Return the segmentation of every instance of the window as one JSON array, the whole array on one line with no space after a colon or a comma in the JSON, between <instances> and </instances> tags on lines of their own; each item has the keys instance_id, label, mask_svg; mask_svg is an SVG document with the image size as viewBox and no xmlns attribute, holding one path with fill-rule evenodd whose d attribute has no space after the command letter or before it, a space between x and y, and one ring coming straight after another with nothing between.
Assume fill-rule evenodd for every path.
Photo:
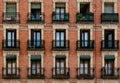
<instances>
[{"instance_id":1,"label":"window","mask_svg":"<svg viewBox=\"0 0 120 83\"><path fill-rule=\"evenodd\" d=\"M6 75L16 75L17 73L17 69L16 56L14 55L8 55L6 58Z\"/></svg>"},{"instance_id":2,"label":"window","mask_svg":"<svg viewBox=\"0 0 120 83\"><path fill-rule=\"evenodd\" d=\"M110 47L110 48L114 47L114 39L115 41L114 36L114 30L105 30L105 35L104 33L105 41L105 45L106 47Z\"/></svg>"},{"instance_id":3,"label":"window","mask_svg":"<svg viewBox=\"0 0 120 83\"><path fill-rule=\"evenodd\" d=\"M105 75L114 75L114 58L116 57L109 55L108 57L108 54L105 58L105 71L104 69L105 73L104 71ZM112 59L112 57L113 57L113 58Z\"/></svg>"},{"instance_id":4,"label":"window","mask_svg":"<svg viewBox=\"0 0 120 83\"><path fill-rule=\"evenodd\" d=\"M31 3L31 19L34 20L42 20L41 11L41 4L39 3Z\"/></svg>"},{"instance_id":5,"label":"window","mask_svg":"<svg viewBox=\"0 0 120 83\"><path fill-rule=\"evenodd\" d=\"M7 45L6 43L7 47L15 47L16 45L16 30L6 30L6 39Z\"/></svg>"},{"instance_id":6,"label":"window","mask_svg":"<svg viewBox=\"0 0 120 83\"><path fill-rule=\"evenodd\" d=\"M55 71L57 75L65 74L66 71L65 67L66 69L66 61L65 63L66 59L64 58L56 58L56 64L55 62L56 70L57 71Z\"/></svg>"},{"instance_id":7,"label":"window","mask_svg":"<svg viewBox=\"0 0 120 83\"><path fill-rule=\"evenodd\" d=\"M32 55L31 60L31 75L40 75L41 73L41 57L38 55Z\"/></svg>"},{"instance_id":8,"label":"window","mask_svg":"<svg viewBox=\"0 0 120 83\"><path fill-rule=\"evenodd\" d=\"M15 20L17 16L16 13L17 12L16 3L6 3L6 19L9 20Z\"/></svg>"},{"instance_id":9,"label":"window","mask_svg":"<svg viewBox=\"0 0 120 83\"><path fill-rule=\"evenodd\" d=\"M89 74L90 74L90 56L86 56L88 57L87 59L85 55L83 56L81 56L80 59L80 73L81 75L84 74L82 75Z\"/></svg>"},{"instance_id":10,"label":"window","mask_svg":"<svg viewBox=\"0 0 120 83\"><path fill-rule=\"evenodd\" d=\"M56 3L55 14L56 12L56 20L60 20L64 19L65 9L65 3Z\"/></svg>"},{"instance_id":11,"label":"window","mask_svg":"<svg viewBox=\"0 0 120 83\"><path fill-rule=\"evenodd\" d=\"M65 30L56 30L55 38L56 42L56 47L65 47L65 41L66 39Z\"/></svg>"},{"instance_id":12,"label":"window","mask_svg":"<svg viewBox=\"0 0 120 83\"><path fill-rule=\"evenodd\" d=\"M36 47L40 47L41 43L41 30L31 30L31 34L32 46Z\"/></svg>"},{"instance_id":13,"label":"window","mask_svg":"<svg viewBox=\"0 0 120 83\"><path fill-rule=\"evenodd\" d=\"M90 38L90 30L80 30L80 37L81 43L81 47L88 47L89 46Z\"/></svg>"},{"instance_id":14,"label":"window","mask_svg":"<svg viewBox=\"0 0 120 83\"><path fill-rule=\"evenodd\" d=\"M85 13L89 13L90 11L90 3L80 3L80 13L85 14Z\"/></svg>"},{"instance_id":15,"label":"window","mask_svg":"<svg viewBox=\"0 0 120 83\"><path fill-rule=\"evenodd\" d=\"M104 3L104 12L107 13L114 13L114 3Z\"/></svg>"}]
</instances>

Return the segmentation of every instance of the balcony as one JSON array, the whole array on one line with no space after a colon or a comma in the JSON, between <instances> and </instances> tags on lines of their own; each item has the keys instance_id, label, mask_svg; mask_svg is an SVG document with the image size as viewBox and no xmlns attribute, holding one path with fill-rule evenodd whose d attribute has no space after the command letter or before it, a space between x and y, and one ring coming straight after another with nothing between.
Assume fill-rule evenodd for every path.
<instances>
[{"instance_id":1,"label":"balcony","mask_svg":"<svg viewBox=\"0 0 120 83\"><path fill-rule=\"evenodd\" d=\"M68 79L70 77L69 73L70 69L68 68L64 68L60 67L58 68L54 68L52 69L53 75L52 73L52 78L57 79Z\"/></svg>"},{"instance_id":2,"label":"balcony","mask_svg":"<svg viewBox=\"0 0 120 83\"><path fill-rule=\"evenodd\" d=\"M94 77L94 69L92 68L77 68L77 78L80 79L93 79Z\"/></svg>"},{"instance_id":3,"label":"balcony","mask_svg":"<svg viewBox=\"0 0 120 83\"><path fill-rule=\"evenodd\" d=\"M119 40L111 40L113 41L102 40L101 44L102 42L101 46L102 44L101 49L104 51L112 50L115 51L119 50Z\"/></svg>"},{"instance_id":4,"label":"balcony","mask_svg":"<svg viewBox=\"0 0 120 83\"><path fill-rule=\"evenodd\" d=\"M119 68L107 68L103 67L102 69L102 73L101 77L104 79L118 79L119 77Z\"/></svg>"},{"instance_id":5,"label":"balcony","mask_svg":"<svg viewBox=\"0 0 120 83\"><path fill-rule=\"evenodd\" d=\"M62 13L64 14L58 13L53 12L52 17L52 22L56 23L60 23L69 22L69 14L67 13Z\"/></svg>"},{"instance_id":6,"label":"balcony","mask_svg":"<svg viewBox=\"0 0 120 83\"><path fill-rule=\"evenodd\" d=\"M2 43L2 49L5 51L19 51L20 49L20 41L18 40L3 40Z\"/></svg>"},{"instance_id":7,"label":"balcony","mask_svg":"<svg viewBox=\"0 0 120 83\"><path fill-rule=\"evenodd\" d=\"M2 77L5 79L19 79L20 77L20 69L18 68L2 68Z\"/></svg>"},{"instance_id":8,"label":"balcony","mask_svg":"<svg viewBox=\"0 0 120 83\"><path fill-rule=\"evenodd\" d=\"M28 13L28 23L43 23L44 21L44 14L36 14Z\"/></svg>"},{"instance_id":9,"label":"balcony","mask_svg":"<svg viewBox=\"0 0 120 83\"><path fill-rule=\"evenodd\" d=\"M28 50L33 51L40 51L44 50L44 40L28 40Z\"/></svg>"},{"instance_id":10,"label":"balcony","mask_svg":"<svg viewBox=\"0 0 120 83\"><path fill-rule=\"evenodd\" d=\"M4 13L3 14L3 23L19 23L20 19L19 21L20 15L18 12L6 12Z\"/></svg>"},{"instance_id":11,"label":"balcony","mask_svg":"<svg viewBox=\"0 0 120 83\"><path fill-rule=\"evenodd\" d=\"M102 23L118 23L119 21L118 17L119 19L118 13L103 13L101 17L102 21Z\"/></svg>"},{"instance_id":12,"label":"balcony","mask_svg":"<svg viewBox=\"0 0 120 83\"><path fill-rule=\"evenodd\" d=\"M94 23L94 14L92 13L87 13L81 14L83 13L77 13L77 17L76 15L77 21L79 23Z\"/></svg>"},{"instance_id":13,"label":"balcony","mask_svg":"<svg viewBox=\"0 0 120 83\"><path fill-rule=\"evenodd\" d=\"M52 50L57 51L68 51L69 49L69 40L53 40L52 42L52 46L53 46Z\"/></svg>"},{"instance_id":14,"label":"balcony","mask_svg":"<svg viewBox=\"0 0 120 83\"><path fill-rule=\"evenodd\" d=\"M78 51L93 51L94 49L94 40L88 40L90 41L82 40L78 40L77 42L77 46L76 46Z\"/></svg>"},{"instance_id":15,"label":"balcony","mask_svg":"<svg viewBox=\"0 0 120 83\"><path fill-rule=\"evenodd\" d=\"M44 71L44 68L28 68L28 78L33 79L41 79L45 78L44 73L45 69Z\"/></svg>"}]
</instances>

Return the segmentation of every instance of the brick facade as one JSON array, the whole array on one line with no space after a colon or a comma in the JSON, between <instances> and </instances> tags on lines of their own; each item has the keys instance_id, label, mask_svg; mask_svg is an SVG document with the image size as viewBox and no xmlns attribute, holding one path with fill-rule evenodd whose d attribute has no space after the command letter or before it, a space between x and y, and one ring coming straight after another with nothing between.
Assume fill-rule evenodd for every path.
<instances>
[{"instance_id":1,"label":"brick facade","mask_svg":"<svg viewBox=\"0 0 120 83\"><path fill-rule=\"evenodd\" d=\"M15 1L17 0L0 0L0 79L0 83L119 83L120 81L119 79L102 79L101 76L101 70L103 61L102 60L102 53L106 52L104 51L102 51L101 48L101 40L103 39L103 35L102 32L104 28L102 27L105 26L109 29L113 28L114 29L115 28L111 26L117 26L116 31L116 40L118 40L120 41L120 36L119 38L120 32L119 33L120 24L119 26L120 21L116 24L109 24L111 23L103 24L101 22L102 4L103 4L101 0L89 0L92 1L92 10L94 14L94 23L89 23L91 24L85 23L77 23L76 20L76 14L78 11L78 1L83 1L81 0L58 0L60 2L64 2L68 4L69 22L67 23L53 23L52 20L52 15L54 2L57 1L57 0L43 0L44 22L45 23L29 23L27 22L28 18L29 5L30 1L28 0L20 0L17 2ZM29 52L27 48L27 41L29 40L29 36L30 30L29 26L31 26L41 29L41 27L35 27L38 26L43 26L43 38L45 42L45 49L41 52L43 52L43 66L45 69L45 79L28 79L27 76L27 69L29 66L29 55L28 57ZM20 79L16 80L17 79L3 79L2 76L2 66L3 68L5 64L4 54L5 53L7 52L8 54L11 52L15 53L17 52L15 51L3 51L2 48L2 40L5 39L5 35L6 27L4 27L4 25L9 27L14 30L13 26L19 26L18 30L18 38L20 41L20 50L16 53L19 53L18 60L20 71ZM53 63L54 57L54 53L62 54L63 52L68 53L68 66L70 69L70 78L68 79L52 79L52 69L54 65L54 61ZM79 64L79 59L78 61L79 56L77 55L82 54L89 54L89 52L91 52L92 56L93 56L92 60L92 64L91 64L94 68L95 74L94 72L95 78L93 79L77 79L76 76L77 75L76 68L77 68ZM69 27L64 29L68 32L66 35L71 44L69 44L70 48L69 51L53 51L52 48L52 41L54 38L54 30L56 30L52 27L55 26L62 27L57 29L65 28L60 26L62 25L65 26ZM14 2L18 3L20 5L18 5L20 17L20 23L15 24L13 23L7 25L7 23L2 23L3 16L2 15L4 10L5 10L4 6L6 2ZM93 51L78 51L76 49L77 44L76 41L79 40L79 34L80 36L79 30L82 29L86 29L90 26L92 26L92 29L90 28L92 34L90 35L92 39L93 41L94 39L94 46L95 46ZM120 56L120 50L116 51L112 51L118 55L116 61L117 59L117 63L116 64L119 69L120 67L120 60L119 54ZM116 10L117 8L117 13L120 15L120 0L116 0L117 5ZM33 51L33 53L36 53L38 51ZM111 51L107 51L108 53L108 55ZM34 2L35 2L35 0L31 0ZM118 19L120 20L120 16L119 17ZM120 47L120 42L119 44Z\"/></svg>"}]
</instances>

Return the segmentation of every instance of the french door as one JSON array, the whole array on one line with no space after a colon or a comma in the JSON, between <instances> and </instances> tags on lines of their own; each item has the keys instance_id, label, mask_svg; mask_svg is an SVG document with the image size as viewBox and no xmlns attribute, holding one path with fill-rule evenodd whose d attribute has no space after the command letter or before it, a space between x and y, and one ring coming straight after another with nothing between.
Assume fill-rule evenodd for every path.
<instances>
[{"instance_id":1,"label":"french door","mask_svg":"<svg viewBox=\"0 0 120 83\"><path fill-rule=\"evenodd\" d=\"M86 75L90 74L90 60L80 60L80 74L82 75Z\"/></svg>"},{"instance_id":2,"label":"french door","mask_svg":"<svg viewBox=\"0 0 120 83\"><path fill-rule=\"evenodd\" d=\"M56 4L56 9L55 10L56 16L56 20L60 20L64 19L65 9L65 4Z\"/></svg>"},{"instance_id":3,"label":"french door","mask_svg":"<svg viewBox=\"0 0 120 83\"><path fill-rule=\"evenodd\" d=\"M17 63L16 65L16 59L12 59L14 60L11 59L10 60L6 60L7 64L6 65L6 72L7 70L6 74L9 75L16 75L17 73L17 65L16 67Z\"/></svg>"},{"instance_id":4,"label":"french door","mask_svg":"<svg viewBox=\"0 0 120 83\"><path fill-rule=\"evenodd\" d=\"M55 41L56 47L65 47L66 42L65 39L66 41L65 31L56 31L56 39L55 37L56 40Z\"/></svg>"},{"instance_id":5,"label":"french door","mask_svg":"<svg viewBox=\"0 0 120 83\"><path fill-rule=\"evenodd\" d=\"M65 59L56 59L56 67L55 71L56 69L55 73L58 75L62 75L67 73L65 73L66 71L66 66Z\"/></svg>"},{"instance_id":6,"label":"french door","mask_svg":"<svg viewBox=\"0 0 120 83\"><path fill-rule=\"evenodd\" d=\"M90 43L90 30L83 30L79 31L82 32L80 34L81 46L82 47L88 47Z\"/></svg>"},{"instance_id":7,"label":"french door","mask_svg":"<svg viewBox=\"0 0 120 83\"><path fill-rule=\"evenodd\" d=\"M114 60L105 60L105 75L114 75Z\"/></svg>"},{"instance_id":8,"label":"french door","mask_svg":"<svg viewBox=\"0 0 120 83\"><path fill-rule=\"evenodd\" d=\"M40 75L41 71L41 61L39 60L32 60L31 63L31 74L34 75Z\"/></svg>"},{"instance_id":9,"label":"french door","mask_svg":"<svg viewBox=\"0 0 120 83\"><path fill-rule=\"evenodd\" d=\"M32 30L31 33L32 31L31 36L32 43L31 41L31 43L33 47L40 47L41 43L41 31L39 30Z\"/></svg>"},{"instance_id":10,"label":"french door","mask_svg":"<svg viewBox=\"0 0 120 83\"><path fill-rule=\"evenodd\" d=\"M6 43L7 47L16 47L16 30L7 30L6 39Z\"/></svg>"}]
</instances>

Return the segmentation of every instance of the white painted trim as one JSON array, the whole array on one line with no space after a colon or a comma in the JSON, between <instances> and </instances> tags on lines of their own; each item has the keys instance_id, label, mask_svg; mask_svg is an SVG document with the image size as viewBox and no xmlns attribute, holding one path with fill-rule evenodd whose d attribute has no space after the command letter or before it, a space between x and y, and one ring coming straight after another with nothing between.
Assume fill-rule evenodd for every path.
<instances>
[{"instance_id":1,"label":"white painted trim","mask_svg":"<svg viewBox=\"0 0 120 83\"><path fill-rule=\"evenodd\" d=\"M52 81L52 83L69 83L69 81L67 80L56 80Z\"/></svg>"},{"instance_id":2,"label":"white painted trim","mask_svg":"<svg viewBox=\"0 0 120 83\"><path fill-rule=\"evenodd\" d=\"M64 51L54 51L53 54L53 67L55 67L55 56L58 55L65 55L66 57L66 67L68 67L68 57L69 53Z\"/></svg>"},{"instance_id":3,"label":"white painted trim","mask_svg":"<svg viewBox=\"0 0 120 83\"><path fill-rule=\"evenodd\" d=\"M110 51L104 51L106 52L102 52L102 67L106 66L104 65L105 61L104 57L107 55L114 55L115 57L114 67L117 68L117 60L118 52Z\"/></svg>"},{"instance_id":4,"label":"white painted trim","mask_svg":"<svg viewBox=\"0 0 120 83\"><path fill-rule=\"evenodd\" d=\"M19 67L19 52L15 51L3 51L4 61L4 67L6 67L6 56L8 55L13 56L11 55L16 55L16 59L17 67Z\"/></svg>"},{"instance_id":5,"label":"white painted trim","mask_svg":"<svg viewBox=\"0 0 120 83\"><path fill-rule=\"evenodd\" d=\"M68 40L68 25L53 25L53 40L55 40L55 33L57 29L60 30L61 29L65 29L66 31L66 40Z\"/></svg>"},{"instance_id":6,"label":"white painted trim","mask_svg":"<svg viewBox=\"0 0 120 83\"><path fill-rule=\"evenodd\" d=\"M95 83L95 80L88 80L80 79L82 80L77 80L76 83Z\"/></svg>"},{"instance_id":7,"label":"white painted trim","mask_svg":"<svg viewBox=\"0 0 120 83\"><path fill-rule=\"evenodd\" d=\"M16 38L18 41L19 37L19 25L9 24L5 24L3 25L4 31L4 39L6 39L6 32L7 28L9 30L15 29L16 31L16 36L17 34Z\"/></svg>"},{"instance_id":8,"label":"white painted trim","mask_svg":"<svg viewBox=\"0 0 120 83\"><path fill-rule=\"evenodd\" d=\"M43 31L44 27L43 25L39 25L35 24L33 25L29 24L28 26L29 32L29 41L31 38L31 29L37 29L35 30L40 29L41 31L41 36L42 34L41 38L43 41L44 37L44 29Z\"/></svg>"},{"instance_id":9,"label":"white painted trim","mask_svg":"<svg viewBox=\"0 0 120 83\"><path fill-rule=\"evenodd\" d=\"M29 67L31 67L31 56L34 55L40 55L41 57L41 67L43 68L44 56L44 52L36 51L38 52L34 51L30 51L28 52L29 62Z\"/></svg>"},{"instance_id":10,"label":"white painted trim","mask_svg":"<svg viewBox=\"0 0 120 83\"><path fill-rule=\"evenodd\" d=\"M117 40L117 32L118 28L117 25L103 25L102 28L102 40L104 40L104 34L105 30L114 29L115 33L114 31L115 35L115 40Z\"/></svg>"},{"instance_id":11,"label":"white painted trim","mask_svg":"<svg viewBox=\"0 0 120 83\"><path fill-rule=\"evenodd\" d=\"M77 54L78 58L78 67L80 67L80 56L83 55L89 55L90 57L90 67L93 68L93 52L88 51L84 52L86 51L81 51L79 52L78 50Z\"/></svg>"}]
</instances>

